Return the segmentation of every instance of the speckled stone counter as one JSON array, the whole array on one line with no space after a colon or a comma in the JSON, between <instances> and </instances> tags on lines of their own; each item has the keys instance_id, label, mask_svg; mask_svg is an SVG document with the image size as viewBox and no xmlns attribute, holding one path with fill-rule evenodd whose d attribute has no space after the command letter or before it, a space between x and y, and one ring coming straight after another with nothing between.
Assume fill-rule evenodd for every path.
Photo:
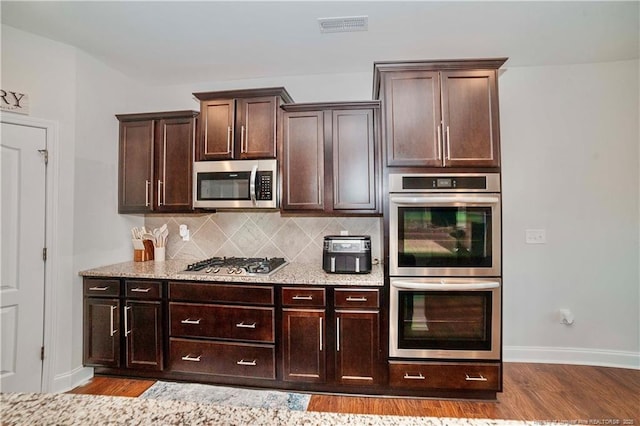
<instances>
[{"instance_id":1,"label":"speckled stone counter","mask_svg":"<svg viewBox=\"0 0 640 426\"><path fill-rule=\"evenodd\" d=\"M91 277L114 277L171 280L230 282L319 285L354 286L383 286L384 281L383 274L383 269L381 265L374 265L371 272L367 274L331 274L324 272L320 265L299 263L290 263L269 276L213 276L202 274L183 273L188 261L167 260L163 262L150 261L144 262L127 262L100 267L79 272L80 276Z\"/></svg>"},{"instance_id":2,"label":"speckled stone counter","mask_svg":"<svg viewBox=\"0 0 640 426\"><path fill-rule=\"evenodd\" d=\"M545 423L501 420L421 417L382 416L275 410L258 408L230 407L213 404L120 397L65 394L38 394L10 393L1 395L1 420L3 425L192 425L369 425L373 426L382 425L468 425L472 426L541 424Z\"/></svg>"}]
</instances>

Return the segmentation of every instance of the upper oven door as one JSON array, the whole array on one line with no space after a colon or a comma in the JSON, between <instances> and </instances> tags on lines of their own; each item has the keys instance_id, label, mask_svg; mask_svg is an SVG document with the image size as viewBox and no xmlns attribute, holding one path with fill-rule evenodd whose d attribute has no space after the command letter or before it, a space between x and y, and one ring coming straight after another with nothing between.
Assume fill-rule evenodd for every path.
<instances>
[{"instance_id":1,"label":"upper oven door","mask_svg":"<svg viewBox=\"0 0 640 426\"><path fill-rule=\"evenodd\" d=\"M501 239L500 194L492 193L403 193L390 195L389 248L389 264L391 276L462 276L501 276Z\"/></svg>"}]
</instances>

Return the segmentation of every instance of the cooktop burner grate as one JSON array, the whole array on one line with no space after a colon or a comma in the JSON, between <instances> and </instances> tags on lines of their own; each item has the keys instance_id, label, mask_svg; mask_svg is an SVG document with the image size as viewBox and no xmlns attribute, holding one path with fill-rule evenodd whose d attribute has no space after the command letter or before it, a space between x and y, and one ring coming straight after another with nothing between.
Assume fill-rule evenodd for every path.
<instances>
[{"instance_id":1,"label":"cooktop burner grate","mask_svg":"<svg viewBox=\"0 0 640 426\"><path fill-rule=\"evenodd\" d=\"M285 259L276 257L271 258L221 257L213 257L208 259L202 260L188 265L184 272L187 273L192 273L218 275L270 275L286 265L287 263Z\"/></svg>"}]
</instances>

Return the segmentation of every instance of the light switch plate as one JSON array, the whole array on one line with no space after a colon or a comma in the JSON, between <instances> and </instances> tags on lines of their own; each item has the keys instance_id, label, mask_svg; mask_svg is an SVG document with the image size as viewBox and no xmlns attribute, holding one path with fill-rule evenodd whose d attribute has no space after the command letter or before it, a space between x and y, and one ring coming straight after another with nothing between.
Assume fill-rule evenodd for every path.
<instances>
[{"instance_id":1,"label":"light switch plate","mask_svg":"<svg viewBox=\"0 0 640 426\"><path fill-rule=\"evenodd\" d=\"M525 232L525 242L528 244L546 244L546 229L527 229Z\"/></svg>"}]
</instances>

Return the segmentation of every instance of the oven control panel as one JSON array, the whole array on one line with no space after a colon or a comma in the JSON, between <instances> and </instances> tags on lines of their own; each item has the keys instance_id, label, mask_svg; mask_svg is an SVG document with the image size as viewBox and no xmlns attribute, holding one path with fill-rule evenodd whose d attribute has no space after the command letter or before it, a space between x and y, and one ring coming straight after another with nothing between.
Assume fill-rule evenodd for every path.
<instances>
[{"instance_id":1,"label":"oven control panel","mask_svg":"<svg viewBox=\"0 0 640 426\"><path fill-rule=\"evenodd\" d=\"M499 174L473 174L390 174L390 192L453 192L457 191L472 192L500 192L500 179Z\"/></svg>"}]
</instances>

